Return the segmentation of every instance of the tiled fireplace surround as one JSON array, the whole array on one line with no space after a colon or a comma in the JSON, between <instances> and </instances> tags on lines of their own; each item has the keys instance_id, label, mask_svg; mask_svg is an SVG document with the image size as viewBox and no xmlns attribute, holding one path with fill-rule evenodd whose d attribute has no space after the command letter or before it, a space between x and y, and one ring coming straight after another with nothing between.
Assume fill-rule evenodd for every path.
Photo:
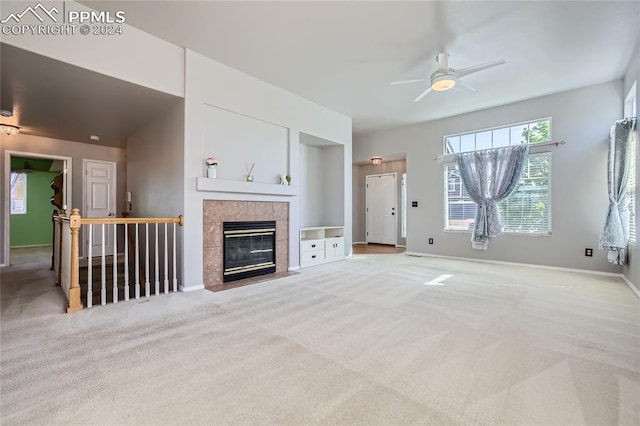
<instances>
[{"instance_id":1,"label":"tiled fireplace surround","mask_svg":"<svg viewBox=\"0 0 640 426\"><path fill-rule=\"evenodd\" d=\"M203 262L204 266L203 273L205 287L218 288L223 287L223 222L238 221L276 221L276 273L288 271L288 213L289 207L287 202L239 201L211 200L203 200Z\"/></svg>"}]
</instances>

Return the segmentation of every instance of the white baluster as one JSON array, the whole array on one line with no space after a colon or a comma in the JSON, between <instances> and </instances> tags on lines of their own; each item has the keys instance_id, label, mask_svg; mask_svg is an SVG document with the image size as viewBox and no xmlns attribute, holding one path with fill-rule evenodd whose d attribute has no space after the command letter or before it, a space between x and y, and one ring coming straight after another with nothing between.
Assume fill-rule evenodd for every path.
<instances>
[{"instance_id":1,"label":"white baluster","mask_svg":"<svg viewBox=\"0 0 640 426\"><path fill-rule=\"evenodd\" d=\"M149 270L149 227L147 222L145 225L146 232L145 249L145 295L147 298L150 297L150 293Z\"/></svg>"},{"instance_id":2,"label":"white baluster","mask_svg":"<svg viewBox=\"0 0 640 426\"><path fill-rule=\"evenodd\" d=\"M117 224L114 223L113 226L113 282L113 304L118 302L117 269Z\"/></svg>"},{"instance_id":3,"label":"white baluster","mask_svg":"<svg viewBox=\"0 0 640 426\"><path fill-rule=\"evenodd\" d=\"M129 273L128 250L128 226L125 222L124 227L124 300L127 301L129 300Z\"/></svg>"},{"instance_id":4,"label":"white baluster","mask_svg":"<svg viewBox=\"0 0 640 426\"><path fill-rule=\"evenodd\" d=\"M87 301L87 307L90 308L92 307L92 299L93 295L92 288L93 286L92 277L92 231L93 227L92 224L88 224L88 255L87 259L88 267L87 271L88 273Z\"/></svg>"},{"instance_id":5,"label":"white baluster","mask_svg":"<svg viewBox=\"0 0 640 426\"><path fill-rule=\"evenodd\" d=\"M164 292L166 295L169 291L169 286L168 265L168 238L167 229L168 231L167 225L168 225L165 221L164 226Z\"/></svg>"},{"instance_id":6,"label":"white baluster","mask_svg":"<svg viewBox=\"0 0 640 426\"><path fill-rule=\"evenodd\" d=\"M138 299L140 298L140 285L139 278L140 274L139 267L139 226L137 222L135 225L135 298Z\"/></svg>"},{"instance_id":7,"label":"white baluster","mask_svg":"<svg viewBox=\"0 0 640 426\"><path fill-rule=\"evenodd\" d=\"M105 229L105 224L101 224L101 230L102 234L101 243L101 299L101 305L106 305L106 262Z\"/></svg>"},{"instance_id":8,"label":"white baluster","mask_svg":"<svg viewBox=\"0 0 640 426\"><path fill-rule=\"evenodd\" d=\"M177 282L176 261L176 225L174 222L173 227L173 292L177 292Z\"/></svg>"},{"instance_id":9,"label":"white baluster","mask_svg":"<svg viewBox=\"0 0 640 426\"><path fill-rule=\"evenodd\" d=\"M159 274L159 261L158 238L158 225L156 222L155 227L155 263L154 261L155 267L155 295L159 295L160 291Z\"/></svg>"}]
</instances>

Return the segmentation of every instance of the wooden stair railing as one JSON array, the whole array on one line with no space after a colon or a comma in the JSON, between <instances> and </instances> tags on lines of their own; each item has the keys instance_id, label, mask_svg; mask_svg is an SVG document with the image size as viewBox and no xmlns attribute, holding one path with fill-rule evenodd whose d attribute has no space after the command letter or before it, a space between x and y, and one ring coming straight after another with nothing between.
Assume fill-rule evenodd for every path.
<instances>
[{"instance_id":1,"label":"wooden stair railing","mask_svg":"<svg viewBox=\"0 0 640 426\"><path fill-rule=\"evenodd\" d=\"M160 271L159 258L164 257L164 293L170 292L169 277L169 257L168 242L170 233L172 237L172 266L173 280L172 291L177 291L177 270L176 251L177 232L176 225L183 226L183 217L155 218L113 218L82 218L79 209L73 208L70 216L66 217L64 210L60 210L54 220L60 228L58 245L59 249L58 257L54 263L57 267L57 285L62 285L68 298L67 312L71 313L83 309L81 284L79 280L79 231L85 225L83 232L88 232L89 249L87 256L87 269L86 306L91 307L93 303L92 246L93 225L101 225L102 233L107 226L113 226L113 252L108 255L113 255L112 267L113 291L112 302L117 304L120 292L124 291L123 300L129 300L128 253L130 247L135 257L135 299L140 298L141 282L145 297L150 297L150 261L151 253L149 245L150 238L149 225L155 225L155 231L153 259L155 264L154 276L155 286L155 295L160 294ZM123 246L125 258L124 285L119 287L119 280L117 243L118 225L124 225L127 241ZM106 292L105 240L103 238L101 257L102 261L100 303L104 305L107 299ZM143 247L137 243L139 235L139 225L143 225L145 273L143 275L139 261L140 253ZM159 227L164 223L164 252L159 252ZM135 225L136 232L135 239L128 225ZM172 232L169 232L168 224L173 224ZM68 250L70 255L67 259L65 250Z\"/></svg>"}]
</instances>

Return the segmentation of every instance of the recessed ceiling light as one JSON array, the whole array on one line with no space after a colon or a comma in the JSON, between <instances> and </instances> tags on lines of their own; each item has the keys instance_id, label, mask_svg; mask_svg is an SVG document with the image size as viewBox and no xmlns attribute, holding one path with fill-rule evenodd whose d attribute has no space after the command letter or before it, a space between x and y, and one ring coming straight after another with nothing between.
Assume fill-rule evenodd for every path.
<instances>
[{"instance_id":1,"label":"recessed ceiling light","mask_svg":"<svg viewBox=\"0 0 640 426\"><path fill-rule=\"evenodd\" d=\"M5 117L11 117L13 116L13 112L11 111L2 109L1 111L0 109L0 116Z\"/></svg>"},{"instance_id":2,"label":"recessed ceiling light","mask_svg":"<svg viewBox=\"0 0 640 426\"><path fill-rule=\"evenodd\" d=\"M100 139L100 137L96 135L90 135L90 139L95 141L99 141Z\"/></svg>"}]
</instances>

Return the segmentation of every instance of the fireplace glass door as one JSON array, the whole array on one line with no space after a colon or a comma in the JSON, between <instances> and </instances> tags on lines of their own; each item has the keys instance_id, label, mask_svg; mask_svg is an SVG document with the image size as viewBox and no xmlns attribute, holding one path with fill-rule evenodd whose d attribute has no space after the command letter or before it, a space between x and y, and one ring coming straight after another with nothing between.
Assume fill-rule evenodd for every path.
<instances>
[{"instance_id":1,"label":"fireplace glass door","mask_svg":"<svg viewBox=\"0 0 640 426\"><path fill-rule=\"evenodd\" d=\"M274 221L253 221L251 222L224 222L223 226L224 236L224 262L223 283L275 272L275 253L276 229Z\"/></svg>"}]
</instances>

